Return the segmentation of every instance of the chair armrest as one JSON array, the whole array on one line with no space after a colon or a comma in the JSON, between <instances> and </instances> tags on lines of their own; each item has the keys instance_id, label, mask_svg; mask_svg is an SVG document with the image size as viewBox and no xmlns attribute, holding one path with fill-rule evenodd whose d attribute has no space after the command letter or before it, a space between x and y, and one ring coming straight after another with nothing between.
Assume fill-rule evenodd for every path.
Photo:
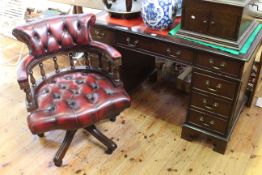
<instances>
[{"instance_id":1,"label":"chair armrest","mask_svg":"<svg viewBox=\"0 0 262 175\"><path fill-rule=\"evenodd\" d=\"M26 55L28 56L25 56L21 62L19 64L17 70L17 80L20 85L20 83L22 84L28 82L28 75L27 68L29 64L29 63L33 61L34 57L30 55ZM21 85L20 88L22 89Z\"/></svg>"},{"instance_id":2,"label":"chair armrest","mask_svg":"<svg viewBox=\"0 0 262 175\"><path fill-rule=\"evenodd\" d=\"M120 79L120 67L122 64L122 56L120 52L118 51L113 47L109 45L96 41L92 41L89 46L97 50L106 56L106 58L110 60L113 64L112 69L112 73L115 85L123 87L123 84L121 80Z\"/></svg>"},{"instance_id":3,"label":"chair armrest","mask_svg":"<svg viewBox=\"0 0 262 175\"><path fill-rule=\"evenodd\" d=\"M114 61L113 62L121 60L122 55L120 55L122 54L113 47L109 45L96 41L92 41L90 44L90 46L95 48L98 49L105 54L110 58L113 59L110 61ZM120 62L121 64L121 61Z\"/></svg>"},{"instance_id":4,"label":"chair armrest","mask_svg":"<svg viewBox=\"0 0 262 175\"><path fill-rule=\"evenodd\" d=\"M26 100L27 110L29 112L33 111L36 107L35 101L33 97L30 85L28 78L28 73L27 69L29 65L29 63L33 61L34 57L30 55L27 55L19 64L17 70L17 80L19 84L20 88L21 89L25 92L26 96Z\"/></svg>"}]
</instances>

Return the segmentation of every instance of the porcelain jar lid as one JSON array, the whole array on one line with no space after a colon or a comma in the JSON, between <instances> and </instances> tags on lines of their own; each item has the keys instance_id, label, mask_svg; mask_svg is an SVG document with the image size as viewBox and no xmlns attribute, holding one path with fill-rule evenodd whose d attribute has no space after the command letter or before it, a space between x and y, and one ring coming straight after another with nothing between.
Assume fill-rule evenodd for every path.
<instances>
[{"instance_id":1,"label":"porcelain jar lid","mask_svg":"<svg viewBox=\"0 0 262 175\"><path fill-rule=\"evenodd\" d=\"M140 16L141 8L141 6L142 0L103 0L103 1L105 5L105 10L113 17L120 18L124 18L128 19L138 17Z\"/></svg>"}]
</instances>

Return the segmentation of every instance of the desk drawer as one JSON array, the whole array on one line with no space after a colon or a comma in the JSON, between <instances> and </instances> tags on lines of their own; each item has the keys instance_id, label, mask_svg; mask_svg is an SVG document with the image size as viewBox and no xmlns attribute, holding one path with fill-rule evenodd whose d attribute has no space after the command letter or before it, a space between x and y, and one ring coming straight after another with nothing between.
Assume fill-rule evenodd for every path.
<instances>
[{"instance_id":1,"label":"desk drawer","mask_svg":"<svg viewBox=\"0 0 262 175\"><path fill-rule=\"evenodd\" d=\"M212 95L206 95L194 92L192 92L191 99L191 106L202 109L208 111L218 114L222 115L223 117L228 118L230 115L232 107L232 102L211 96Z\"/></svg>"},{"instance_id":2,"label":"desk drawer","mask_svg":"<svg viewBox=\"0 0 262 175\"><path fill-rule=\"evenodd\" d=\"M237 62L228 58L218 57L214 55L201 53L198 53L196 60L196 65L201 67L210 69L210 70L226 74L228 74L235 77L239 77L241 72L241 67L242 67L240 62Z\"/></svg>"},{"instance_id":3,"label":"desk drawer","mask_svg":"<svg viewBox=\"0 0 262 175\"><path fill-rule=\"evenodd\" d=\"M188 118L187 122L194 124L198 126L212 131L217 132L221 134L225 134L227 126L227 122L218 118L217 118L212 115L207 113L201 112L191 109L190 109Z\"/></svg>"},{"instance_id":4,"label":"desk drawer","mask_svg":"<svg viewBox=\"0 0 262 175\"><path fill-rule=\"evenodd\" d=\"M117 44L123 45L129 48L136 48L145 50L152 51L152 48L150 47L154 47L152 41L151 42L150 38L146 38L141 36L137 36L132 34L129 34L120 32L118 33L117 34Z\"/></svg>"},{"instance_id":5,"label":"desk drawer","mask_svg":"<svg viewBox=\"0 0 262 175\"><path fill-rule=\"evenodd\" d=\"M153 53L155 53L159 55L163 55L168 57L173 60L180 60L184 62L191 63L193 63L193 51L189 50L185 48L179 47L174 46L174 44L156 40L151 38L147 38L130 34L124 33L118 33L117 36L117 43L121 45L123 45L129 48L135 48L144 50Z\"/></svg>"},{"instance_id":6,"label":"desk drawer","mask_svg":"<svg viewBox=\"0 0 262 175\"><path fill-rule=\"evenodd\" d=\"M235 82L231 81L231 82L218 78L217 78L199 73L195 72L194 71L192 78L193 79L192 84L193 88L205 91L206 92L213 93L213 94L222 96L227 97L233 100L237 91L238 84Z\"/></svg>"},{"instance_id":7,"label":"desk drawer","mask_svg":"<svg viewBox=\"0 0 262 175\"><path fill-rule=\"evenodd\" d=\"M171 44L166 43L162 43L162 44L156 46L160 49L160 53L169 57L173 60L180 60L184 62L191 63L193 63L193 51L185 48L174 46L174 44L170 43Z\"/></svg>"},{"instance_id":8,"label":"desk drawer","mask_svg":"<svg viewBox=\"0 0 262 175\"><path fill-rule=\"evenodd\" d=\"M102 27L96 26L95 26L94 30L92 32L92 36L94 40L106 43L111 45L111 44L115 42L114 32L113 32L109 30L103 29Z\"/></svg>"}]
</instances>

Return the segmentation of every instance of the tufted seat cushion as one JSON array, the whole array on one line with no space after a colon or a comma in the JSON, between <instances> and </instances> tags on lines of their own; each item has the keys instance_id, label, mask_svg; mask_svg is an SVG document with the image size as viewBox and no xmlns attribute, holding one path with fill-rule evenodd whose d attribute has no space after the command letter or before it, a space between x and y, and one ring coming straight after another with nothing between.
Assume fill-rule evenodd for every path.
<instances>
[{"instance_id":1,"label":"tufted seat cushion","mask_svg":"<svg viewBox=\"0 0 262 175\"><path fill-rule=\"evenodd\" d=\"M37 110L29 114L28 119L28 124L32 133L37 134L56 129L62 129L69 130L79 128L83 128L95 123L102 119L118 115L122 110L130 106L130 98L123 88L114 86L113 84L108 78L101 74L95 73L86 73L74 72L71 73L54 77L50 80L44 83L36 90L35 95L38 106Z\"/></svg>"}]
</instances>

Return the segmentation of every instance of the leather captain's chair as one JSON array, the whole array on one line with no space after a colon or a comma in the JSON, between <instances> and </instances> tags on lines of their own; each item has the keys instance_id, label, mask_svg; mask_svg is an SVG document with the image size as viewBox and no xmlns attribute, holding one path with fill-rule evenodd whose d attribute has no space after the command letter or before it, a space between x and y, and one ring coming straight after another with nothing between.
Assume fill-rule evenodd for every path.
<instances>
[{"instance_id":1,"label":"leather captain's chair","mask_svg":"<svg viewBox=\"0 0 262 175\"><path fill-rule=\"evenodd\" d=\"M95 16L91 14L59 16L38 21L17 27L13 31L13 35L20 41L26 44L29 49L29 54L23 59L18 68L18 82L21 89L26 93L26 104L29 114L27 119L29 127L32 133L41 137L46 132L59 129L66 130L64 141L54 157L54 162L56 166L61 166L63 158L76 132L79 128L83 128L93 135L107 147L107 153L111 153L116 149L117 145L111 140L101 133L94 125L101 120L107 118L114 121L116 116L125 109L130 106L130 97L123 88L119 76L119 67L121 64L121 54L111 46L92 40L91 33L92 28L95 22ZM76 65L72 57L74 52L84 52L84 66ZM67 67L62 69L58 63L66 54L68 57ZM35 75L35 68L39 68L39 80ZM54 69L48 73L46 67ZM95 57L96 67L92 63ZM90 54L95 55L90 59Z\"/></svg>"}]
</instances>

